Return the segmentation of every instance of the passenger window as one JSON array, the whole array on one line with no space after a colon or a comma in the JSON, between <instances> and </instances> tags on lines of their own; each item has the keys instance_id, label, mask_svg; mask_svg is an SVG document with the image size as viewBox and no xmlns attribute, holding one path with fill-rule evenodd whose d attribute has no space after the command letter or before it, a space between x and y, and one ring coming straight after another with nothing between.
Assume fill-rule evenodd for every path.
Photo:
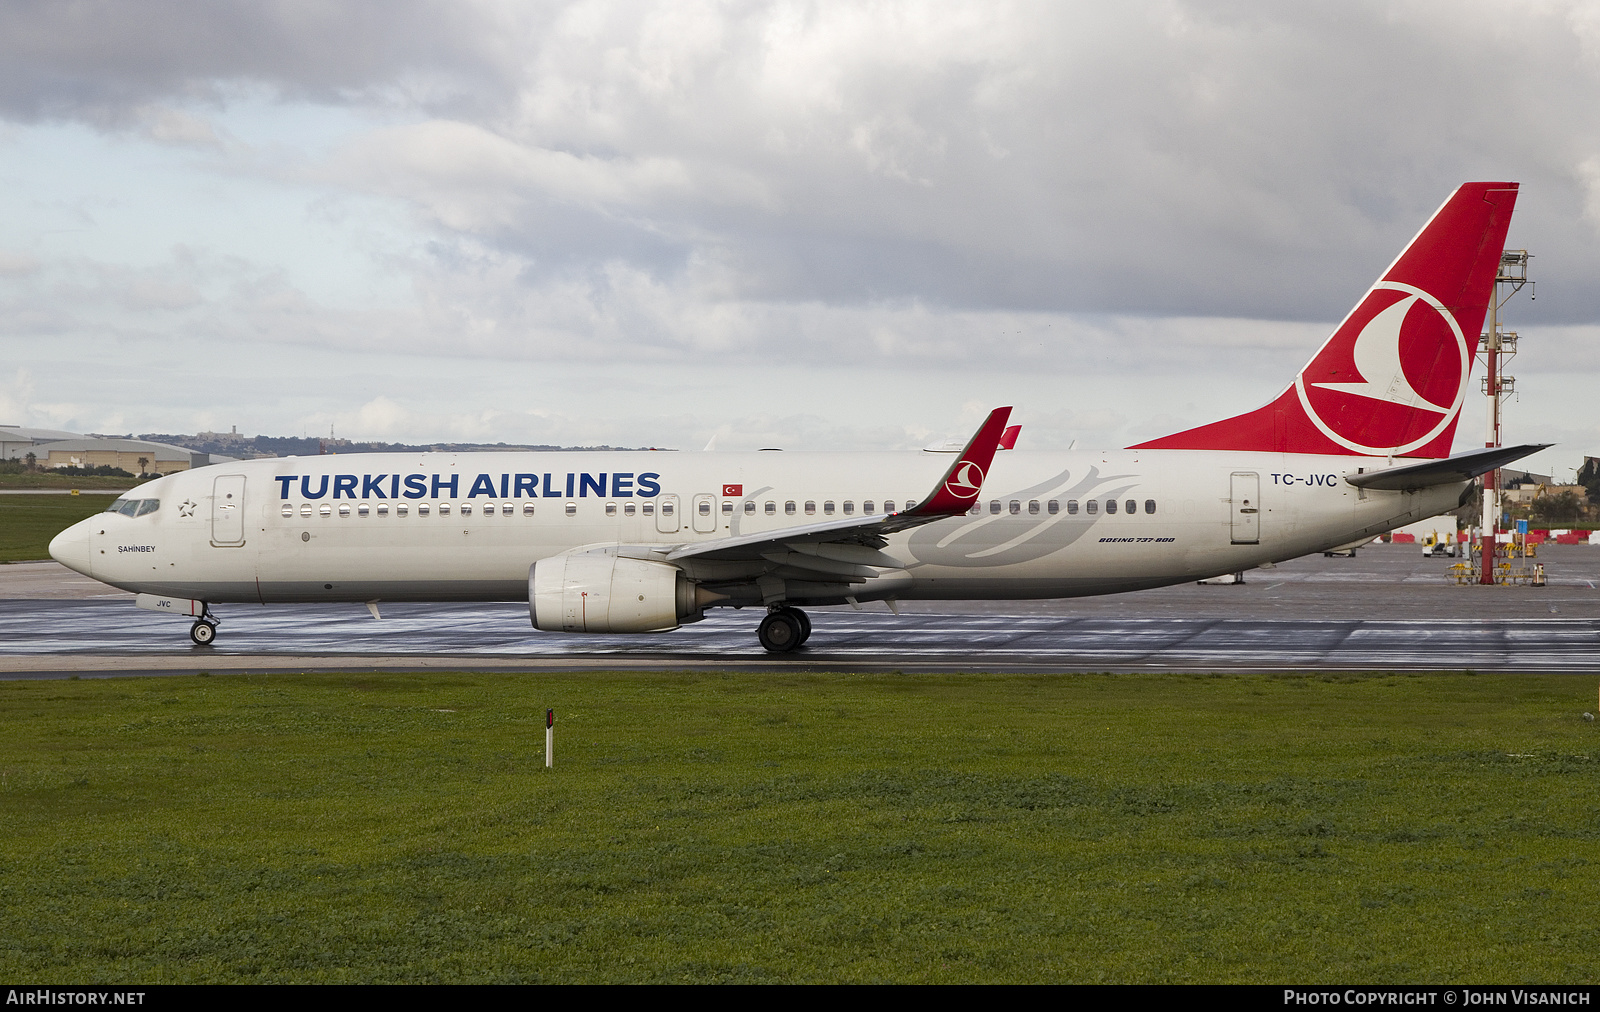
<instances>
[{"instance_id":1,"label":"passenger window","mask_svg":"<svg viewBox=\"0 0 1600 1012\"><path fill-rule=\"evenodd\" d=\"M576 502L568 501L565 506L565 514L569 517L576 516L577 512ZM664 512L670 511L670 507L664 507Z\"/></svg>"},{"instance_id":2,"label":"passenger window","mask_svg":"<svg viewBox=\"0 0 1600 1012\"><path fill-rule=\"evenodd\" d=\"M1076 515L1079 511L1079 503L1075 500L1069 500L1066 507L1068 515Z\"/></svg>"},{"instance_id":3,"label":"passenger window","mask_svg":"<svg viewBox=\"0 0 1600 1012\"><path fill-rule=\"evenodd\" d=\"M663 516L673 516L675 507L673 503L669 502L665 502L661 504L661 512Z\"/></svg>"},{"instance_id":4,"label":"passenger window","mask_svg":"<svg viewBox=\"0 0 1600 1012\"><path fill-rule=\"evenodd\" d=\"M1029 514L1038 514L1040 511L1040 503L1036 500L1030 500L1028 504L1028 510Z\"/></svg>"},{"instance_id":5,"label":"passenger window","mask_svg":"<svg viewBox=\"0 0 1600 1012\"><path fill-rule=\"evenodd\" d=\"M1105 512L1108 514L1116 514L1118 511L1118 504L1116 500L1112 499L1108 499L1105 503Z\"/></svg>"},{"instance_id":6,"label":"passenger window","mask_svg":"<svg viewBox=\"0 0 1600 1012\"><path fill-rule=\"evenodd\" d=\"M473 506L469 503L465 503L460 506L460 513L464 516L471 515L473 511Z\"/></svg>"},{"instance_id":7,"label":"passenger window","mask_svg":"<svg viewBox=\"0 0 1600 1012\"><path fill-rule=\"evenodd\" d=\"M990 502L990 511L991 515L998 515L1002 509L1002 502L995 500Z\"/></svg>"},{"instance_id":8,"label":"passenger window","mask_svg":"<svg viewBox=\"0 0 1600 1012\"><path fill-rule=\"evenodd\" d=\"M1137 514L1138 510L1138 503L1134 500L1127 500L1124 504L1125 512L1129 514Z\"/></svg>"},{"instance_id":9,"label":"passenger window","mask_svg":"<svg viewBox=\"0 0 1600 1012\"><path fill-rule=\"evenodd\" d=\"M722 502L722 513L725 515L731 515L734 511L734 503L730 500L726 500Z\"/></svg>"},{"instance_id":10,"label":"passenger window","mask_svg":"<svg viewBox=\"0 0 1600 1012\"><path fill-rule=\"evenodd\" d=\"M824 515L834 515L836 507L834 502L830 501L825 501L823 505L823 511Z\"/></svg>"},{"instance_id":11,"label":"passenger window","mask_svg":"<svg viewBox=\"0 0 1600 1012\"><path fill-rule=\"evenodd\" d=\"M631 503L625 503L623 512L625 516L634 516L636 512L635 504ZM532 510L532 506L527 507L527 511L531 516Z\"/></svg>"},{"instance_id":12,"label":"passenger window","mask_svg":"<svg viewBox=\"0 0 1600 1012\"><path fill-rule=\"evenodd\" d=\"M532 503L524 503L522 508L523 516L531 516L535 515L535 505ZM632 512L632 506L630 503L628 511L631 515Z\"/></svg>"},{"instance_id":13,"label":"passenger window","mask_svg":"<svg viewBox=\"0 0 1600 1012\"><path fill-rule=\"evenodd\" d=\"M1021 512L1021 503L1017 500L1013 500L1009 502L1009 512L1013 515L1019 515Z\"/></svg>"},{"instance_id":14,"label":"passenger window","mask_svg":"<svg viewBox=\"0 0 1600 1012\"><path fill-rule=\"evenodd\" d=\"M642 514L645 516L654 516L654 503L645 503L642 507Z\"/></svg>"},{"instance_id":15,"label":"passenger window","mask_svg":"<svg viewBox=\"0 0 1600 1012\"><path fill-rule=\"evenodd\" d=\"M417 510L419 516L428 516L430 512L430 506L425 503L418 505Z\"/></svg>"},{"instance_id":16,"label":"passenger window","mask_svg":"<svg viewBox=\"0 0 1600 1012\"><path fill-rule=\"evenodd\" d=\"M503 515L508 516L515 516L515 506L512 502L507 502L502 504L501 510Z\"/></svg>"},{"instance_id":17,"label":"passenger window","mask_svg":"<svg viewBox=\"0 0 1600 1012\"><path fill-rule=\"evenodd\" d=\"M709 516L711 512L711 505L709 501L701 501L698 505L698 511L701 516Z\"/></svg>"},{"instance_id":18,"label":"passenger window","mask_svg":"<svg viewBox=\"0 0 1600 1012\"><path fill-rule=\"evenodd\" d=\"M883 505L883 512L886 514L890 514L895 512L895 502L891 500L889 501L885 501Z\"/></svg>"},{"instance_id":19,"label":"passenger window","mask_svg":"<svg viewBox=\"0 0 1600 1012\"><path fill-rule=\"evenodd\" d=\"M1087 500L1085 503L1085 509L1087 514L1094 515L1098 513L1098 501L1094 500Z\"/></svg>"},{"instance_id":20,"label":"passenger window","mask_svg":"<svg viewBox=\"0 0 1600 1012\"><path fill-rule=\"evenodd\" d=\"M160 504L160 500L156 499L141 500L137 515L142 516L156 512L159 508Z\"/></svg>"},{"instance_id":21,"label":"passenger window","mask_svg":"<svg viewBox=\"0 0 1600 1012\"><path fill-rule=\"evenodd\" d=\"M816 505L815 501L806 501L804 505L804 512L808 515L814 515L816 512Z\"/></svg>"},{"instance_id":22,"label":"passenger window","mask_svg":"<svg viewBox=\"0 0 1600 1012\"><path fill-rule=\"evenodd\" d=\"M1047 514L1054 515L1058 514L1059 508L1059 502L1055 500L1051 500L1047 502Z\"/></svg>"},{"instance_id":23,"label":"passenger window","mask_svg":"<svg viewBox=\"0 0 1600 1012\"><path fill-rule=\"evenodd\" d=\"M292 504L286 503L282 506L281 513L283 517L292 517L294 514L294 508Z\"/></svg>"},{"instance_id":24,"label":"passenger window","mask_svg":"<svg viewBox=\"0 0 1600 1012\"><path fill-rule=\"evenodd\" d=\"M874 513L874 505L873 501L869 500L862 503L862 510L864 514L870 515Z\"/></svg>"},{"instance_id":25,"label":"passenger window","mask_svg":"<svg viewBox=\"0 0 1600 1012\"><path fill-rule=\"evenodd\" d=\"M743 512L747 515L754 515L756 511L756 503L752 500L746 500L743 505Z\"/></svg>"},{"instance_id":26,"label":"passenger window","mask_svg":"<svg viewBox=\"0 0 1600 1012\"><path fill-rule=\"evenodd\" d=\"M854 515L854 505L853 501L846 501L842 503L842 512L846 515Z\"/></svg>"},{"instance_id":27,"label":"passenger window","mask_svg":"<svg viewBox=\"0 0 1600 1012\"><path fill-rule=\"evenodd\" d=\"M369 515L370 509L369 505L362 501L357 508L357 514L364 517Z\"/></svg>"},{"instance_id":28,"label":"passenger window","mask_svg":"<svg viewBox=\"0 0 1600 1012\"><path fill-rule=\"evenodd\" d=\"M319 514L323 517L330 517L332 514L332 508L330 504L325 503L320 505L319 510Z\"/></svg>"},{"instance_id":29,"label":"passenger window","mask_svg":"<svg viewBox=\"0 0 1600 1012\"><path fill-rule=\"evenodd\" d=\"M451 503L440 503L438 506L438 514L445 517L451 513Z\"/></svg>"},{"instance_id":30,"label":"passenger window","mask_svg":"<svg viewBox=\"0 0 1600 1012\"><path fill-rule=\"evenodd\" d=\"M309 503L303 503L300 508L300 515L303 517L310 517L313 513L313 506Z\"/></svg>"},{"instance_id":31,"label":"passenger window","mask_svg":"<svg viewBox=\"0 0 1600 1012\"><path fill-rule=\"evenodd\" d=\"M617 505L613 502L608 502L605 507L605 516L612 517L617 515Z\"/></svg>"},{"instance_id":32,"label":"passenger window","mask_svg":"<svg viewBox=\"0 0 1600 1012\"><path fill-rule=\"evenodd\" d=\"M351 515L351 509L349 503L340 503L338 510L340 517L347 517Z\"/></svg>"},{"instance_id":33,"label":"passenger window","mask_svg":"<svg viewBox=\"0 0 1600 1012\"><path fill-rule=\"evenodd\" d=\"M764 512L768 515L774 515L776 512L776 503L773 501L767 501L764 505Z\"/></svg>"},{"instance_id":34,"label":"passenger window","mask_svg":"<svg viewBox=\"0 0 1600 1012\"><path fill-rule=\"evenodd\" d=\"M380 516L387 516L389 512L389 506L385 503L379 503L376 508L376 514Z\"/></svg>"},{"instance_id":35,"label":"passenger window","mask_svg":"<svg viewBox=\"0 0 1600 1012\"><path fill-rule=\"evenodd\" d=\"M401 517L407 516L409 511L408 504L400 503L395 505L395 512L396 516Z\"/></svg>"},{"instance_id":36,"label":"passenger window","mask_svg":"<svg viewBox=\"0 0 1600 1012\"><path fill-rule=\"evenodd\" d=\"M1150 499L1145 501L1144 506L1144 510L1146 514L1155 514L1157 505L1155 500Z\"/></svg>"}]
</instances>

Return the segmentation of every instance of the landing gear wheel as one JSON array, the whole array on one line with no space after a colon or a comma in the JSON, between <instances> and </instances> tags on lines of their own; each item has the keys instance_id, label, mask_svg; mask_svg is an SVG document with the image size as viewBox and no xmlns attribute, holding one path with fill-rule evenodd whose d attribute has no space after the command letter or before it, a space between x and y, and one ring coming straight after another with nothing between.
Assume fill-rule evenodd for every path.
<instances>
[{"instance_id":1,"label":"landing gear wheel","mask_svg":"<svg viewBox=\"0 0 1600 1012\"><path fill-rule=\"evenodd\" d=\"M199 646L209 646L214 640L216 636L216 628L215 624L202 620L197 620L191 627L190 634L192 641Z\"/></svg>"},{"instance_id":2,"label":"landing gear wheel","mask_svg":"<svg viewBox=\"0 0 1600 1012\"><path fill-rule=\"evenodd\" d=\"M758 629L758 637L761 644L767 651L774 653L790 652L800 645L803 639L801 622L790 609L784 609L769 613L762 621Z\"/></svg>"},{"instance_id":3,"label":"landing gear wheel","mask_svg":"<svg viewBox=\"0 0 1600 1012\"><path fill-rule=\"evenodd\" d=\"M796 608L787 608L782 609L799 621L801 633L797 646L802 645L808 641L812 631L811 621L805 612Z\"/></svg>"}]
</instances>

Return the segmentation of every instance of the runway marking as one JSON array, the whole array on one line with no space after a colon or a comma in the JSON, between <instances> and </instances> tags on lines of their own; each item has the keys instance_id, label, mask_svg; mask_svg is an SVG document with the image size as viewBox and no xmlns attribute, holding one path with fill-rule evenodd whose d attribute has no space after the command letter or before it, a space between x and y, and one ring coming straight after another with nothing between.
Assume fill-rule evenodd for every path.
<instances>
[{"instance_id":1,"label":"runway marking","mask_svg":"<svg viewBox=\"0 0 1600 1012\"><path fill-rule=\"evenodd\" d=\"M203 667L207 658L409 658L421 663L440 656L540 662L714 667L719 664L817 667L826 664L1073 670L1104 668L1225 671L1315 669L1562 671L1600 671L1600 619L1545 617L1501 621L1477 619L1323 619L1193 618L967 614L813 613L816 634L806 648L788 655L769 655L754 642L755 612L722 612L672 633L598 636L539 633L528 628L525 607L517 605L388 605L393 616L375 624L359 605L346 610L317 605L228 610L213 648L190 647L185 624L154 613L134 612L121 602L54 600L9 603L0 616L0 669L59 668L73 656L125 655L136 668L170 660L174 668Z\"/></svg>"}]
</instances>

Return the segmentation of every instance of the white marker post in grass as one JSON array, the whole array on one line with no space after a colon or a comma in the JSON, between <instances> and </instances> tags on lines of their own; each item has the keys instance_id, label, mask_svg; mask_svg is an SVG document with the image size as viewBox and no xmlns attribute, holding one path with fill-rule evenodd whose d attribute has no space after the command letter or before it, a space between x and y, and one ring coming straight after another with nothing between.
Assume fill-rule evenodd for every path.
<instances>
[{"instance_id":1,"label":"white marker post in grass","mask_svg":"<svg viewBox=\"0 0 1600 1012\"><path fill-rule=\"evenodd\" d=\"M547 720L545 750L545 764L546 768L553 768L553 726L554 722L553 709L547 709Z\"/></svg>"}]
</instances>

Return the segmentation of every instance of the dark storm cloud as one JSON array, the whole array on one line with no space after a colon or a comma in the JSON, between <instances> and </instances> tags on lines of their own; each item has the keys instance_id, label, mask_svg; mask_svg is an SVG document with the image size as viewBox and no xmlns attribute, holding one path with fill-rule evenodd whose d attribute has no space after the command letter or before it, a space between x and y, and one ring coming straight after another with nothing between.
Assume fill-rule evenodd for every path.
<instances>
[{"instance_id":1,"label":"dark storm cloud","mask_svg":"<svg viewBox=\"0 0 1600 1012\"><path fill-rule=\"evenodd\" d=\"M51 118L82 119L99 124L118 125L145 102L192 98L218 100L223 87L241 83L264 84L286 97L333 101L369 98L375 89L444 72L459 86L494 71L481 46L489 34L472 8L412 0L330 3L279 0L146 0L140 3L24 0L0 5L0 112L12 119L28 121Z\"/></svg>"},{"instance_id":2,"label":"dark storm cloud","mask_svg":"<svg viewBox=\"0 0 1600 1012\"><path fill-rule=\"evenodd\" d=\"M75 118L113 126L149 103L225 102L229 86L263 84L288 100L407 108L419 122L352 140L322 178L408 202L450 250L465 242L514 267L490 302L509 304L521 290L542 313L573 278L633 272L681 303L914 304L955 309L1326 320L1338 318L1456 184L1468 178L1516 179L1526 184L1512 238L1534 246L1544 295L1526 317L1554 322L1600 321L1595 237L1600 229L1600 21L1578 4L1517 9L1461 3L872 5L168 3L14 4L0 8L0 106L12 119ZM450 289L452 264L438 259L427 285ZM596 314L640 321L649 308L609 306Z\"/></svg>"}]
</instances>

